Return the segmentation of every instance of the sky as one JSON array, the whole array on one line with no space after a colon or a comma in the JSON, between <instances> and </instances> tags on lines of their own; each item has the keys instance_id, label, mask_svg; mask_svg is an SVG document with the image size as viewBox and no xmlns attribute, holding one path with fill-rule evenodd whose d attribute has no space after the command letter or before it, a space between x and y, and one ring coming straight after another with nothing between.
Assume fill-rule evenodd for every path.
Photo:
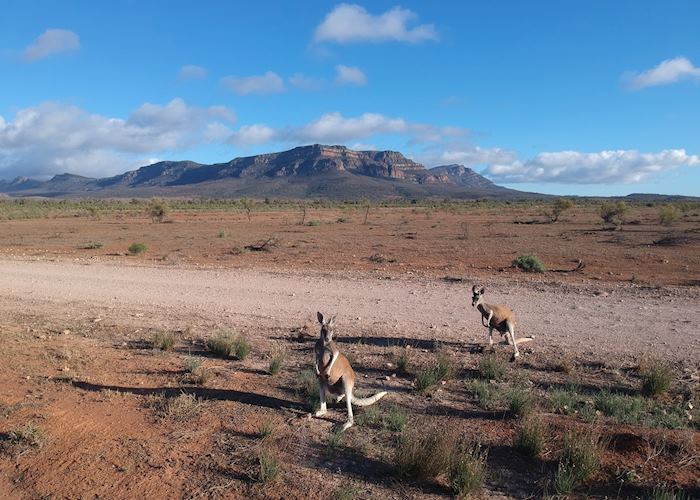
<instances>
[{"instance_id":1,"label":"sky","mask_svg":"<svg viewBox=\"0 0 700 500\"><path fill-rule=\"evenodd\" d=\"M23 176L42 178L65 172L101 178L162 160L188 160L211 163L313 143L340 144L357 149L394 149L429 167L457 163L471 167L499 184L522 190L563 195L622 195L641 192L700 195L700 1L476 1L339 3L315 1L118 1L7 1L0 4L0 180Z\"/></svg>"}]
</instances>

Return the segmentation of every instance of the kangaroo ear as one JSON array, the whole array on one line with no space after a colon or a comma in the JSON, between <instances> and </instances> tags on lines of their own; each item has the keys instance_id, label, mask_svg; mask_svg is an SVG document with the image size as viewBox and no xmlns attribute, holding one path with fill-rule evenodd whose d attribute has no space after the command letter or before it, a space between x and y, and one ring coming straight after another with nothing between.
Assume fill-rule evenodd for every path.
<instances>
[{"instance_id":1,"label":"kangaroo ear","mask_svg":"<svg viewBox=\"0 0 700 500\"><path fill-rule=\"evenodd\" d=\"M475 285L473 285L472 290L473 293L476 293L477 289L477 286Z\"/></svg>"},{"instance_id":2,"label":"kangaroo ear","mask_svg":"<svg viewBox=\"0 0 700 500\"><path fill-rule=\"evenodd\" d=\"M325 322L323 314L321 312L317 312L317 318L320 324L325 324Z\"/></svg>"},{"instance_id":3,"label":"kangaroo ear","mask_svg":"<svg viewBox=\"0 0 700 500\"><path fill-rule=\"evenodd\" d=\"M482 287L479 293L482 295L485 293L485 287Z\"/></svg>"},{"instance_id":4,"label":"kangaroo ear","mask_svg":"<svg viewBox=\"0 0 700 500\"><path fill-rule=\"evenodd\" d=\"M335 324L336 316L338 315L333 315L329 321L328 320L328 324L329 326L333 326Z\"/></svg>"}]
</instances>

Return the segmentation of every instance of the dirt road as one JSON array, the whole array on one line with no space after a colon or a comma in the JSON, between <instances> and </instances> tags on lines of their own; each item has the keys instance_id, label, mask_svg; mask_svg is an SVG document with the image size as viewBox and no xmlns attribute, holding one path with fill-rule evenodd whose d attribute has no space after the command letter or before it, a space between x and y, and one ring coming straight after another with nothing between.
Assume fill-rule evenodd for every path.
<instances>
[{"instance_id":1,"label":"dirt road","mask_svg":"<svg viewBox=\"0 0 700 500\"><path fill-rule=\"evenodd\" d=\"M266 328L297 327L314 316L316 310L338 314L339 334L472 342L484 342L485 332L469 302L470 281L453 283L432 279L407 277L391 278L367 274L319 274L241 270L193 269L170 267L149 267L64 261L0 260L0 310L29 312L66 319L100 317L142 326L175 327L213 324L264 333ZM554 353L576 351L604 357L633 356L649 353L671 359L681 359L700 348L700 310L697 293L692 289L644 289L631 286L586 284L565 286L555 283L513 283L512 279L495 279L486 283L488 302L509 304L519 318L515 334L536 336L530 348Z\"/></svg>"}]
</instances>

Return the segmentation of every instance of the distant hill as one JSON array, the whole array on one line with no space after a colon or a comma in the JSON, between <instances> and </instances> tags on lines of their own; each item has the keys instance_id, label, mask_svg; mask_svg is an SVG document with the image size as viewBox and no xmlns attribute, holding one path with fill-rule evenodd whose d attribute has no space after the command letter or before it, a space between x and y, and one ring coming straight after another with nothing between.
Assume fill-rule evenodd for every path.
<instances>
[{"instance_id":1,"label":"distant hill","mask_svg":"<svg viewBox=\"0 0 700 500\"><path fill-rule=\"evenodd\" d=\"M237 158L225 163L207 165L188 161L163 161L112 177L96 179L69 174L60 174L45 182L21 178L8 182L0 180L0 191L17 196L77 197L136 197L159 196L265 197L284 198L375 199L398 198L449 198L462 199L489 198L510 199L546 197L535 193L527 193L499 186L464 165L447 165L428 169L395 151L355 151L343 146L317 145L296 147L288 151Z\"/></svg>"}]
</instances>

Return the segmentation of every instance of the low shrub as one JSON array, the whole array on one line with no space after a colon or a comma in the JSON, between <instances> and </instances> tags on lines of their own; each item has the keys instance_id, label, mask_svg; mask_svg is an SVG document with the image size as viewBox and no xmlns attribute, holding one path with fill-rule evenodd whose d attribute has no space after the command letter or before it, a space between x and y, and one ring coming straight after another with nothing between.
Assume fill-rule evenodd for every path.
<instances>
[{"instance_id":1,"label":"low shrub","mask_svg":"<svg viewBox=\"0 0 700 500\"><path fill-rule=\"evenodd\" d=\"M128 248L128 250L129 254L134 255L138 255L142 253L146 252L148 247L143 243L137 242L133 242Z\"/></svg>"},{"instance_id":2,"label":"low shrub","mask_svg":"<svg viewBox=\"0 0 700 500\"><path fill-rule=\"evenodd\" d=\"M533 272L542 273L546 271L546 267L542 261L534 254L528 254L526 255L522 255L513 260L512 263L513 266L522 270L526 272Z\"/></svg>"}]
</instances>

